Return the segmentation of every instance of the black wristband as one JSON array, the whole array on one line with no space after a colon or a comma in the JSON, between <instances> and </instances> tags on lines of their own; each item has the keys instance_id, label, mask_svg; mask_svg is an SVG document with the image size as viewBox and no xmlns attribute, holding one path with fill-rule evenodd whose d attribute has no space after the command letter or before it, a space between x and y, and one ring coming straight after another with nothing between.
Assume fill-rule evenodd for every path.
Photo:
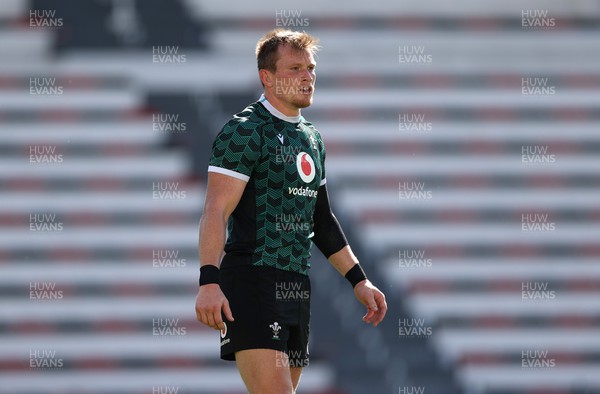
<instances>
[{"instance_id":1,"label":"black wristband","mask_svg":"<svg viewBox=\"0 0 600 394\"><path fill-rule=\"evenodd\" d=\"M200 267L199 286L210 284L219 284L219 268L211 264L207 264Z\"/></svg>"},{"instance_id":2,"label":"black wristband","mask_svg":"<svg viewBox=\"0 0 600 394\"><path fill-rule=\"evenodd\" d=\"M353 288L360 282L363 280L367 279L366 275L361 266L357 263L345 274L345 278L350 282Z\"/></svg>"}]
</instances>

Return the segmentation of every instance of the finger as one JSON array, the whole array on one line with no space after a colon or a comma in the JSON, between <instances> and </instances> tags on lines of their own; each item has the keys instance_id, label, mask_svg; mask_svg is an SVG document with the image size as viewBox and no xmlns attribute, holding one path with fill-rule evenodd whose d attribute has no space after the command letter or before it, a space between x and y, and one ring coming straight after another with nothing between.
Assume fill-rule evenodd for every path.
<instances>
[{"instance_id":1,"label":"finger","mask_svg":"<svg viewBox=\"0 0 600 394\"><path fill-rule=\"evenodd\" d=\"M387 304L383 295L384 294L378 293L376 299L378 306L379 304L379 308L378 312L375 317L374 322L374 326L377 326L384 318L386 314L387 310Z\"/></svg>"},{"instance_id":2,"label":"finger","mask_svg":"<svg viewBox=\"0 0 600 394\"><path fill-rule=\"evenodd\" d=\"M369 291L366 296L365 304L369 310L373 311L377 311L378 309L377 303L376 302L372 291Z\"/></svg>"},{"instance_id":3,"label":"finger","mask_svg":"<svg viewBox=\"0 0 600 394\"><path fill-rule=\"evenodd\" d=\"M379 325L383 319L385 315L386 311L382 309L380 309L376 314L373 319L373 326L375 327Z\"/></svg>"},{"instance_id":4,"label":"finger","mask_svg":"<svg viewBox=\"0 0 600 394\"><path fill-rule=\"evenodd\" d=\"M378 310L378 306L374 296L374 292L372 291L371 290L368 294L367 303L367 307L371 310L376 311Z\"/></svg>"},{"instance_id":5,"label":"finger","mask_svg":"<svg viewBox=\"0 0 600 394\"><path fill-rule=\"evenodd\" d=\"M202 311L201 313L202 323L208 326L210 326L209 321L208 314L206 312Z\"/></svg>"},{"instance_id":6,"label":"finger","mask_svg":"<svg viewBox=\"0 0 600 394\"><path fill-rule=\"evenodd\" d=\"M230 321L234 321L234 319L229 305L228 300L225 300L222 307L224 315L225 315L226 319Z\"/></svg>"},{"instance_id":7,"label":"finger","mask_svg":"<svg viewBox=\"0 0 600 394\"><path fill-rule=\"evenodd\" d=\"M373 310L369 309L368 309L367 313L363 316L362 320L369 324L370 324L372 320L375 313Z\"/></svg>"},{"instance_id":8,"label":"finger","mask_svg":"<svg viewBox=\"0 0 600 394\"><path fill-rule=\"evenodd\" d=\"M210 312L208 312L206 316L207 318L207 325L214 329L218 329L214 319L214 314Z\"/></svg>"},{"instance_id":9,"label":"finger","mask_svg":"<svg viewBox=\"0 0 600 394\"><path fill-rule=\"evenodd\" d=\"M220 311L219 313L215 313L213 316L214 322L215 320L216 329L221 330L223 330L225 327Z\"/></svg>"}]
</instances>

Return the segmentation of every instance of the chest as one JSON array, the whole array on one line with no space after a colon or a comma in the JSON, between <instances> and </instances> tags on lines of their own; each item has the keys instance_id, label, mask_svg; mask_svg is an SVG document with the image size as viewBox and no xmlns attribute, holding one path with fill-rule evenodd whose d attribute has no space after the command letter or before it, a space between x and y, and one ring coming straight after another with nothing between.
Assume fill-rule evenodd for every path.
<instances>
[{"instance_id":1,"label":"chest","mask_svg":"<svg viewBox=\"0 0 600 394\"><path fill-rule=\"evenodd\" d=\"M302 124L297 125L265 130L262 157L262 170L267 171L270 179L278 182L282 182L282 186L306 187L317 189L321 180L322 168L322 160L316 135L313 130Z\"/></svg>"}]
</instances>

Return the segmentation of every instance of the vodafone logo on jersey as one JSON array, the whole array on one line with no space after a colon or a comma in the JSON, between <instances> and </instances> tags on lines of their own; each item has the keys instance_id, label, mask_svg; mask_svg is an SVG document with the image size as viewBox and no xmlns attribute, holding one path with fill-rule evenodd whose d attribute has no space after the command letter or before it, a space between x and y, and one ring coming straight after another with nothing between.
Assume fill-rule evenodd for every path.
<instances>
[{"instance_id":1,"label":"vodafone logo on jersey","mask_svg":"<svg viewBox=\"0 0 600 394\"><path fill-rule=\"evenodd\" d=\"M315 165L313 160L311 156L305 152L300 152L297 156L296 163L299 175L302 180L306 183L310 183L314 179L315 175Z\"/></svg>"}]
</instances>

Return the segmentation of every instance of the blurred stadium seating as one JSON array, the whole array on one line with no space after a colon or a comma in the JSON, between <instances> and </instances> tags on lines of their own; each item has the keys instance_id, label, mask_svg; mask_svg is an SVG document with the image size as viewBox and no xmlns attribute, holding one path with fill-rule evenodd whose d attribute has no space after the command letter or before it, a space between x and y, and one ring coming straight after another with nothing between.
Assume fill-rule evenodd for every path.
<instances>
[{"instance_id":1,"label":"blurred stadium seating","mask_svg":"<svg viewBox=\"0 0 600 394\"><path fill-rule=\"evenodd\" d=\"M459 394L569 394L600 393L598 366L600 351L600 216L598 193L600 186L600 1L560 2L534 0L493 2L354 2L300 3L187 0L2 0L0 10L0 394L40 394L243 393L243 385L232 363L219 362L217 335L196 322L193 310L197 276L197 225L203 204L205 172L210 142L223 122L260 94L253 51L257 39L274 25L293 20L321 39L315 104L303 113L321 131L328 149L328 181L335 209L372 280L386 293L391 310L378 330L361 324L362 308L352 298L350 288L316 251L312 279L314 288L311 362L302 379L300 392L310 394ZM523 26L523 12L548 12L540 19L554 22L546 29ZM186 55L171 63L153 61L157 45ZM524 79L547 93L529 95ZM401 58L421 51L422 58L414 63ZM61 26L41 28L35 24L45 19ZM424 335L408 335L410 327L422 328Z\"/></svg>"}]
</instances>

